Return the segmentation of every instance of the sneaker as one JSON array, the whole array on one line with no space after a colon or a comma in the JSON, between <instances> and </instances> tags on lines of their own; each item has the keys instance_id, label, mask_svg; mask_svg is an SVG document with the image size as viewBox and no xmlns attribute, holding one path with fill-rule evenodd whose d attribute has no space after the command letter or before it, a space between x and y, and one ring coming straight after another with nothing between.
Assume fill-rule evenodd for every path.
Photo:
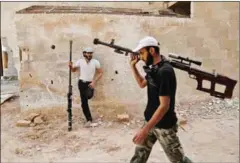
<instances>
[{"instance_id":1,"label":"sneaker","mask_svg":"<svg viewBox=\"0 0 240 163\"><path fill-rule=\"evenodd\" d=\"M87 121L84 126L86 128L90 128L91 126L92 121L91 123L91 121Z\"/></svg>"},{"instance_id":2,"label":"sneaker","mask_svg":"<svg viewBox=\"0 0 240 163\"><path fill-rule=\"evenodd\" d=\"M92 127L96 127L100 124L92 122L90 125Z\"/></svg>"},{"instance_id":3,"label":"sneaker","mask_svg":"<svg viewBox=\"0 0 240 163\"><path fill-rule=\"evenodd\" d=\"M91 121L90 121L86 122L86 124L84 126L85 128L96 127L100 124L96 123L95 123Z\"/></svg>"}]
</instances>

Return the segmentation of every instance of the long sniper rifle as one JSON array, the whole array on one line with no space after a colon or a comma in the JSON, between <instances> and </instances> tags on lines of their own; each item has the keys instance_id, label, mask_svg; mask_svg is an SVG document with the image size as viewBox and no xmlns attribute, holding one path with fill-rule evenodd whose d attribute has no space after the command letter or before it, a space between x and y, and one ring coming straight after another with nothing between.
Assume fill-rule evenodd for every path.
<instances>
[{"instance_id":1,"label":"long sniper rifle","mask_svg":"<svg viewBox=\"0 0 240 163\"><path fill-rule=\"evenodd\" d=\"M209 93L210 95L215 97L224 99L225 98L231 98L233 93L234 88L237 82L237 81L228 77L218 74L214 73L210 73L200 70L196 68L192 68L191 65L192 63L200 66L201 62L178 56L171 54L170 53L169 58L174 58L171 60L169 60L170 64L175 68L188 72L190 78L197 80L197 90ZM122 54L128 55L128 53L131 53L135 55L138 55L138 53L131 51L133 50L116 45L114 45L114 39L112 39L111 43L109 43L103 42L96 38L95 38L93 42L95 44L101 44L109 47L115 49L115 52ZM215 85L218 84L226 86L224 92L221 92L215 91ZM203 88L203 80L208 80L211 84L210 88ZM186 63L183 62L188 62Z\"/></svg>"},{"instance_id":2,"label":"long sniper rifle","mask_svg":"<svg viewBox=\"0 0 240 163\"><path fill-rule=\"evenodd\" d=\"M69 87L67 96L68 100L68 110L67 108L68 116L68 131L71 131L72 129L72 92L71 77L71 68L69 68ZM70 56L69 61L72 62L72 40L70 40Z\"/></svg>"}]
</instances>

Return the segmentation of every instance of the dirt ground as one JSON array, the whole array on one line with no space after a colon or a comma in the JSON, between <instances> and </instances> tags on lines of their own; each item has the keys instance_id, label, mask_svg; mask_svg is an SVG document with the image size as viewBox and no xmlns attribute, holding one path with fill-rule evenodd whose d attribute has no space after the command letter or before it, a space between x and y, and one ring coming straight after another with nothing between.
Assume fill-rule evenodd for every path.
<instances>
[{"instance_id":1,"label":"dirt ground","mask_svg":"<svg viewBox=\"0 0 240 163\"><path fill-rule=\"evenodd\" d=\"M96 127L88 128L84 128L84 120L79 105L74 105L73 110L73 131L67 132L67 112L63 107L40 110L42 114L46 115L47 119L44 123L33 127L17 127L16 122L26 116L29 112L21 113L19 106L19 97L15 97L1 105L1 162L81 162L129 162L134 152L135 145L131 142L133 137L142 124L142 110L136 111L136 108L131 108L127 110L118 105L119 109L114 109L114 105L110 106L105 106L102 104L91 104L94 120L100 124ZM190 158L195 162L239 162L239 99L235 98L230 100L219 100L215 98L205 101L193 102L189 104L177 104L177 112L179 116L187 120L187 124L183 126L185 130L180 128L178 133L186 154ZM149 163L158 162L169 162L159 144L156 142L148 161ZM120 112L127 112L130 116L130 122L116 122L116 115L119 113L115 111L120 109Z\"/></svg>"}]
</instances>

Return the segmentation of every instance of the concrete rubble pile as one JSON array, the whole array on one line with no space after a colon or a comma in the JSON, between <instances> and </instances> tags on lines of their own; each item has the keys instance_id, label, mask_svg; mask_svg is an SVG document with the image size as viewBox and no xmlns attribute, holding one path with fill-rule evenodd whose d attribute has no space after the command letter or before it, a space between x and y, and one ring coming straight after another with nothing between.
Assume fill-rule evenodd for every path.
<instances>
[{"instance_id":1,"label":"concrete rubble pile","mask_svg":"<svg viewBox=\"0 0 240 163\"><path fill-rule=\"evenodd\" d=\"M34 126L42 124L47 120L45 115L37 113L32 113L30 114L22 120L19 120L16 124L16 126L21 127L34 127Z\"/></svg>"}]
</instances>

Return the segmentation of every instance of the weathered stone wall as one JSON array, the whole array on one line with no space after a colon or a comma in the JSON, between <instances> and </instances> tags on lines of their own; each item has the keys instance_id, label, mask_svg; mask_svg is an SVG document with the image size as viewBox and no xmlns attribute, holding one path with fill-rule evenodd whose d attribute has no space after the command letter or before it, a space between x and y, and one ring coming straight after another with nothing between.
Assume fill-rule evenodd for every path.
<instances>
[{"instance_id":1,"label":"weathered stone wall","mask_svg":"<svg viewBox=\"0 0 240 163\"><path fill-rule=\"evenodd\" d=\"M155 36L161 44L161 52L166 55L171 52L179 54L185 57L190 57L203 62L202 67L209 72L216 68L217 72L239 80L239 45L239 29L238 22L239 8L238 3L232 2L195 2L192 4L193 10L192 18L145 17L137 16L86 14L37 14L15 15L15 20L17 32L17 41L16 45L28 49L22 54L25 61L21 64L20 75L20 80L21 86L20 90L21 104L22 109L29 108L45 107L65 103L68 84L69 39L73 40L73 61L76 61L81 55L81 51L83 47L91 45L94 38L99 38L104 41L109 42L113 37L116 44L131 48L135 47L139 39L147 35ZM101 62L104 72L103 78L97 83L95 101L115 101L123 103L140 103L145 104L146 98L146 89L139 89L132 75L128 62L129 58L115 53L111 49L100 45L95 47L95 52L94 56ZM195 80L189 79L187 73L176 70L178 79L178 83L177 102L182 101L201 99L210 97L208 94L195 90L197 84ZM74 99L79 98L76 84L77 80L76 73L73 77ZM239 96L239 88L238 83L234 91L234 96ZM56 49L52 50L50 45L55 45ZM141 2L137 2L137 7L141 7ZM139 68L144 64L140 63ZM120 6L116 2L115 6ZM126 3L124 7L129 7ZM30 57L26 57L28 53Z\"/></svg>"},{"instance_id":2,"label":"weathered stone wall","mask_svg":"<svg viewBox=\"0 0 240 163\"><path fill-rule=\"evenodd\" d=\"M18 48L16 31L15 20L16 16L15 12L27 7L34 5L62 5L69 6L67 5L76 6L84 6L105 7L119 7L119 3L123 8L145 8L147 9L156 8L160 9L166 6L164 4L163 2L143 2L139 3L133 2L120 2L122 3L109 2L105 3L105 2L56 2L8 2L4 1L6 2L1 2L1 37L4 38L2 44L6 40L7 43L11 43L8 46L10 50L9 51L9 60L13 62L18 71L18 76L21 65L19 59L19 48ZM5 71L9 74L13 75L11 74L17 75L14 69L6 70Z\"/></svg>"}]
</instances>

